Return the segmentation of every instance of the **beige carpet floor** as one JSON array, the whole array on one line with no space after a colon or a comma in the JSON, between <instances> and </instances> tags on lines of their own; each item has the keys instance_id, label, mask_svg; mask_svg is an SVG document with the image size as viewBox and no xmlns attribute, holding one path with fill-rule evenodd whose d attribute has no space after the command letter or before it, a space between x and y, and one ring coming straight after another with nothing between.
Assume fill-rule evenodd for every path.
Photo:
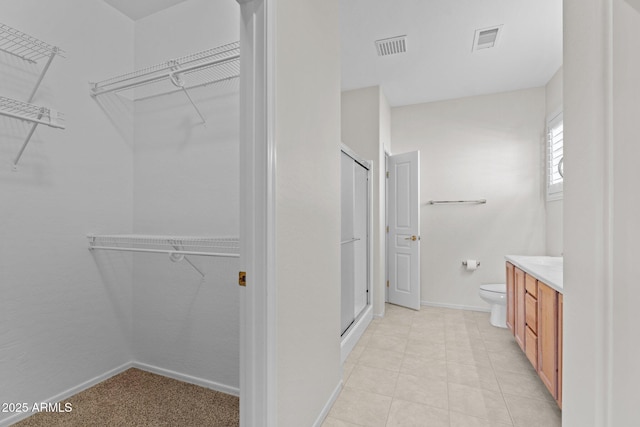
<instances>
[{"instance_id":1,"label":"beige carpet floor","mask_svg":"<svg viewBox=\"0 0 640 427\"><path fill-rule=\"evenodd\" d=\"M119 427L142 426L201 427L207 426L224 427L239 426L239 401L237 397L132 368L69 398L61 403L63 410L66 403L71 403L72 411L64 413L41 412L13 425L19 427L53 427L57 426L90 427Z\"/></svg>"}]
</instances>

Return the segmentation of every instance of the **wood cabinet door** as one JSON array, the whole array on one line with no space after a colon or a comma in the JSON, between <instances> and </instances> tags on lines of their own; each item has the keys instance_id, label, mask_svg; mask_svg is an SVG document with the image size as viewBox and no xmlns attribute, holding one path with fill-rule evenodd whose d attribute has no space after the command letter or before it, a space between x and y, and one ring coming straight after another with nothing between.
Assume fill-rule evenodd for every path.
<instances>
[{"instance_id":1,"label":"wood cabinet door","mask_svg":"<svg viewBox=\"0 0 640 427\"><path fill-rule=\"evenodd\" d=\"M538 364L538 338L534 332L527 326L525 329L525 345L526 349L525 353L535 370L537 370Z\"/></svg>"},{"instance_id":2,"label":"wood cabinet door","mask_svg":"<svg viewBox=\"0 0 640 427\"><path fill-rule=\"evenodd\" d=\"M554 398L557 398L557 370L558 366L557 362L558 358L557 348L558 336L558 293L553 289L541 282L538 282L538 328L537 332L538 340L538 373L543 382Z\"/></svg>"},{"instance_id":3,"label":"wood cabinet door","mask_svg":"<svg viewBox=\"0 0 640 427\"><path fill-rule=\"evenodd\" d=\"M525 330L526 326L525 309L525 296L526 292L525 285L525 273L521 270L517 268L514 268L515 288L515 332L514 334L517 342L522 350L525 351Z\"/></svg>"},{"instance_id":4,"label":"wood cabinet door","mask_svg":"<svg viewBox=\"0 0 640 427\"><path fill-rule=\"evenodd\" d=\"M514 308L515 300L515 286L514 271L514 267L511 263L507 262L506 265L506 286L507 308L507 317L506 321L507 327L512 331L510 332L515 333L514 325L515 317L515 306Z\"/></svg>"},{"instance_id":5,"label":"wood cabinet door","mask_svg":"<svg viewBox=\"0 0 640 427\"><path fill-rule=\"evenodd\" d=\"M557 334L558 338L557 346L558 348L558 357L557 362L558 366L557 377L557 402L558 406L562 409L562 378L563 356L563 295L559 293L558 298L558 330Z\"/></svg>"},{"instance_id":6,"label":"wood cabinet door","mask_svg":"<svg viewBox=\"0 0 640 427\"><path fill-rule=\"evenodd\" d=\"M526 324L528 328L530 328L533 333L537 335L537 300L530 294L526 292L525 299L525 314Z\"/></svg>"},{"instance_id":7,"label":"wood cabinet door","mask_svg":"<svg viewBox=\"0 0 640 427\"><path fill-rule=\"evenodd\" d=\"M537 298L537 282L536 278L526 273L525 274L525 284L526 292L530 294L533 298Z\"/></svg>"}]
</instances>

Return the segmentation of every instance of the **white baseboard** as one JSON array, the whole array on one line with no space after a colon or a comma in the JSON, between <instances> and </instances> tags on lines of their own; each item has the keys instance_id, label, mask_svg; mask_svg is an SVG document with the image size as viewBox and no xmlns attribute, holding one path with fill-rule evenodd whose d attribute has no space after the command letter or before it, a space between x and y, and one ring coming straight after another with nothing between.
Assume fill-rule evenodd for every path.
<instances>
[{"instance_id":1,"label":"white baseboard","mask_svg":"<svg viewBox=\"0 0 640 427\"><path fill-rule=\"evenodd\" d=\"M68 389L43 401L43 403L56 403L67 399L74 395L108 379L132 367L132 363L128 362L103 374L97 376L89 380ZM24 413L17 413L0 421L0 427L6 427L18 422L34 414L30 412Z\"/></svg>"},{"instance_id":2,"label":"white baseboard","mask_svg":"<svg viewBox=\"0 0 640 427\"><path fill-rule=\"evenodd\" d=\"M200 386L235 396L240 396L240 391L238 387L234 387L208 380L202 378L196 377L170 370L147 364L136 361L132 362L132 367L142 370L188 383Z\"/></svg>"},{"instance_id":3,"label":"white baseboard","mask_svg":"<svg viewBox=\"0 0 640 427\"><path fill-rule=\"evenodd\" d=\"M342 389L343 385L342 379L341 379L326 403L323 408L313 425L313 427L321 427L324 421L328 415L333 405L337 399Z\"/></svg>"},{"instance_id":4,"label":"white baseboard","mask_svg":"<svg viewBox=\"0 0 640 427\"><path fill-rule=\"evenodd\" d=\"M447 308L463 310L477 311L484 312L491 312L490 308L486 307L470 306L444 303L440 303L427 301L421 301L421 305L424 306L440 307Z\"/></svg>"},{"instance_id":5,"label":"white baseboard","mask_svg":"<svg viewBox=\"0 0 640 427\"><path fill-rule=\"evenodd\" d=\"M371 305L369 305L350 328L346 334L342 337L341 344L341 363L342 365L353 349L371 322L373 317L373 310Z\"/></svg>"}]
</instances>

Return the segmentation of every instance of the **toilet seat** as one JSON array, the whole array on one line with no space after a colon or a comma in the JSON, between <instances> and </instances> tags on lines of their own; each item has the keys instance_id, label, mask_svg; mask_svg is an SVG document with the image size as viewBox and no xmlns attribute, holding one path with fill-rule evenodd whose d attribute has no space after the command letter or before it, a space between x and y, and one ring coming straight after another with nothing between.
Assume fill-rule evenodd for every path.
<instances>
[{"instance_id":1,"label":"toilet seat","mask_svg":"<svg viewBox=\"0 0 640 427\"><path fill-rule=\"evenodd\" d=\"M503 294L506 293L506 284L487 284L479 286L481 287L479 288L484 291Z\"/></svg>"}]
</instances>

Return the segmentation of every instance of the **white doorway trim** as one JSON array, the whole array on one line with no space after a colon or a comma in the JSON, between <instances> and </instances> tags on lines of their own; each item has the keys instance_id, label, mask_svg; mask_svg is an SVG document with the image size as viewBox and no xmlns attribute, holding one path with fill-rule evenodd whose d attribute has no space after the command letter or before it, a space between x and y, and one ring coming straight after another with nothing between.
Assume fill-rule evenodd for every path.
<instances>
[{"instance_id":1,"label":"white doorway trim","mask_svg":"<svg viewBox=\"0 0 640 427\"><path fill-rule=\"evenodd\" d=\"M389 237L388 230L389 225L388 221L389 215L388 209L389 197L389 182L388 178L389 166L389 157L393 154L385 149L384 152L384 172L385 176L384 183L384 222L385 226L384 241L384 251L385 273L384 278L385 282L384 291L384 301L386 304L389 300L388 290L389 276Z\"/></svg>"},{"instance_id":2,"label":"white doorway trim","mask_svg":"<svg viewBox=\"0 0 640 427\"><path fill-rule=\"evenodd\" d=\"M275 102L274 97L275 75L274 70L275 0L237 0L241 8L240 32L241 60L240 95L241 99L240 130L240 156L242 163L239 168L240 180L240 269L246 273L246 287L240 287L240 426L245 427L275 427L277 423L277 370L275 252L275 137L274 124Z\"/></svg>"}]
</instances>

